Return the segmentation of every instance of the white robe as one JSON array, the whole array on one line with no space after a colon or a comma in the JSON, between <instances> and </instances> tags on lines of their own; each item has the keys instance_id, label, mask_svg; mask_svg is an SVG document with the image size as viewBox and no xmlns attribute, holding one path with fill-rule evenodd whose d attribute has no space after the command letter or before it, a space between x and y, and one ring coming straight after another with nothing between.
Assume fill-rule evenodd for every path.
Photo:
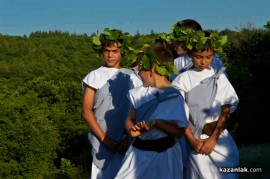
<instances>
[{"instance_id":1,"label":"white robe","mask_svg":"<svg viewBox=\"0 0 270 179\"><path fill-rule=\"evenodd\" d=\"M232 137L226 129L221 133L221 134L213 151L210 155L197 154L193 149L188 157L187 169L188 173L188 178L205 178L209 179L216 178L226 178L230 179L233 178L237 178L237 173L220 173L218 167L237 167L239 163L239 152L237 147ZM220 114L222 105L230 104L231 106L230 112L233 112L236 108L238 104L239 100L237 94L225 75L226 74L221 74L217 82L218 87L216 97L212 106L211 112L211 116L206 119L206 123L217 121ZM211 76L215 73L212 67L211 70L196 71L194 68L185 72L176 77L172 84L178 87L181 91L183 95L197 85L204 79ZM200 135L200 139L208 138L208 136L204 134Z\"/></svg>"},{"instance_id":2,"label":"white robe","mask_svg":"<svg viewBox=\"0 0 270 179\"><path fill-rule=\"evenodd\" d=\"M82 85L83 89L85 89L86 85L90 86L98 90L102 88L107 82L110 79L120 70L116 68L111 68L103 67L104 66L92 71L84 77ZM118 171L121 165L121 162L124 157L124 154L115 153L112 160L110 162L109 166L102 170L97 167L94 163L92 163L91 174L91 179L110 179L114 178L114 177ZM125 85L129 85L130 90L131 89L135 87L140 86L142 85L142 81L135 74L131 74L130 76L130 80L129 84L122 84ZM90 134L88 138L90 139Z\"/></svg>"},{"instance_id":3,"label":"white robe","mask_svg":"<svg viewBox=\"0 0 270 179\"><path fill-rule=\"evenodd\" d=\"M137 179L141 178L154 179L158 178L173 179L179 179L183 178L182 162L181 153L181 149L179 143L175 143L177 144L163 152L159 153L155 151L146 151L140 150L136 148L131 145L128 150L123 161L122 166L119 171L116 177L118 179ZM183 98L178 97L166 101L160 102L158 106L149 119L160 119L173 122L180 127L187 127L187 119L184 105ZM157 91L155 88L147 87L141 87L130 90L130 99L135 109L139 107L146 102L154 98L153 94ZM146 132L139 137L144 140L149 139L157 139L168 135L158 129L153 129L153 130Z\"/></svg>"}]
</instances>

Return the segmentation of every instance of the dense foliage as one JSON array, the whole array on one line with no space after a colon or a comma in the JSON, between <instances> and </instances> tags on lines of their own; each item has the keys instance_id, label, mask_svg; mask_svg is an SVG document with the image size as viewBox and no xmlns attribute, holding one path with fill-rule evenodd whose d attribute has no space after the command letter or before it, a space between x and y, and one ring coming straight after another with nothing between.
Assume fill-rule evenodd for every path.
<instances>
[{"instance_id":1,"label":"dense foliage","mask_svg":"<svg viewBox=\"0 0 270 179\"><path fill-rule=\"evenodd\" d=\"M0 155L0 178L25 178L29 179L42 178L85 178L90 170L91 157L89 151L90 147L87 137L88 127L81 116L81 105L83 93L81 83L84 76L92 70L103 64L102 59L97 58L92 48L92 36L71 34L65 32L54 31L50 32L35 32L27 36L16 36L0 35ZM228 36L228 42L224 50L227 54L226 64L229 77L239 96L240 100L239 107L231 117L231 122L228 127L232 133L238 145L270 143L267 133L268 128L265 124L268 105L266 103L269 99L269 88L266 84L268 75L270 51L270 33L269 28L263 29L243 29L238 32L227 30L218 33ZM135 48L139 47L145 43L150 44L154 43L157 34L142 35L138 33L131 38Z\"/></svg>"}]
</instances>

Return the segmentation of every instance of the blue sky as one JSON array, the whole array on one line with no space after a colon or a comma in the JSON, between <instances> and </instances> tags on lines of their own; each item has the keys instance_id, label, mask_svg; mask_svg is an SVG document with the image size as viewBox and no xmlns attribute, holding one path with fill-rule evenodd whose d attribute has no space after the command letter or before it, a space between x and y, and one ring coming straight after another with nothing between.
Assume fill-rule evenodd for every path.
<instances>
[{"instance_id":1,"label":"blue sky","mask_svg":"<svg viewBox=\"0 0 270 179\"><path fill-rule=\"evenodd\" d=\"M157 33L164 32L170 32L170 25L181 19L191 18L196 20L201 24L204 29L221 30L228 28L232 30L236 30L246 26L251 23L256 28L262 28L270 19L270 0L177 0L87 0L0 0L0 33L10 35L28 35L32 32L39 31L50 31L59 30L65 32L80 34L91 34L98 31L101 32L106 27L119 29L134 34L138 32L142 34L149 34L152 30Z\"/></svg>"}]
</instances>

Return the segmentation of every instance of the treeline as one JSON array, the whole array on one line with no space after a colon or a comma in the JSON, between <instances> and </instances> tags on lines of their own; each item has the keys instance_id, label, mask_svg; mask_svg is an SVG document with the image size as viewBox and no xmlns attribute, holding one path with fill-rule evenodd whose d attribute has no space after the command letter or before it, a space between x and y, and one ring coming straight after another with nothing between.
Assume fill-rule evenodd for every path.
<instances>
[{"instance_id":1,"label":"treeline","mask_svg":"<svg viewBox=\"0 0 270 179\"><path fill-rule=\"evenodd\" d=\"M38 31L26 36L10 36L0 34L0 166L0 178L25 178L29 179L44 178L88 178L91 162L90 145L87 139L88 127L81 116L81 105L83 93L81 82L84 76L92 70L103 64L102 58L98 58L92 50L92 35L79 35L58 31L42 32ZM228 42L225 48L228 57L225 61L229 78L236 90L240 100L238 108L232 115L230 123L228 127L239 146L245 145L270 143L268 136L267 117L269 96L268 73L270 69L270 29L266 27L262 29L248 28L243 28L238 32L227 29L218 33L228 35ZM138 33L132 37L134 46L139 47L146 43L150 44L154 43L157 33L153 32L144 36Z\"/></svg>"}]
</instances>

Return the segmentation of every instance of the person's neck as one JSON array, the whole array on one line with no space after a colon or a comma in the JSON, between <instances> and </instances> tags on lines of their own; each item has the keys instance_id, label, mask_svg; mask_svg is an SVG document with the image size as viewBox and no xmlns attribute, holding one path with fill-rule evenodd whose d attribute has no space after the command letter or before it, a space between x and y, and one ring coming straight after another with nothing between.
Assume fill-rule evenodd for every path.
<instances>
[{"instance_id":1,"label":"person's neck","mask_svg":"<svg viewBox=\"0 0 270 179\"><path fill-rule=\"evenodd\" d=\"M114 68L119 69L122 67L120 66L110 66L104 65L104 67L110 68Z\"/></svg>"},{"instance_id":2,"label":"person's neck","mask_svg":"<svg viewBox=\"0 0 270 179\"><path fill-rule=\"evenodd\" d=\"M172 84L171 83L171 82L167 80L160 80L155 86L156 88L161 89L165 89Z\"/></svg>"}]
</instances>

